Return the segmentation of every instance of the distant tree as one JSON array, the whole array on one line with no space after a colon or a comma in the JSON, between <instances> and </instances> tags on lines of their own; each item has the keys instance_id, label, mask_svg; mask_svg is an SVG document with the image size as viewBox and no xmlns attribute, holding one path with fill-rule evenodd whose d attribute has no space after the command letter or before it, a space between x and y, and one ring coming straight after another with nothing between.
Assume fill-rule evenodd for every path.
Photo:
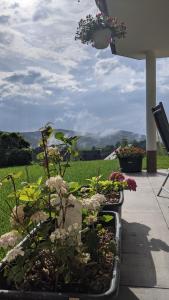
<instances>
[{"instance_id":1,"label":"distant tree","mask_svg":"<svg viewBox=\"0 0 169 300\"><path fill-rule=\"evenodd\" d=\"M10 133L0 131L0 167L4 166L23 165L30 164L32 157L30 146L30 144L26 141L24 139L20 134L14 132Z\"/></svg>"},{"instance_id":2,"label":"distant tree","mask_svg":"<svg viewBox=\"0 0 169 300\"><path fill-rule=\"evenodd\" d=\"M98 149L94 148L96 149L84 150L80 150L79 152L80 160L97 160L101 159L101 153L100 149Z\"/></svg>"}]
</instances>

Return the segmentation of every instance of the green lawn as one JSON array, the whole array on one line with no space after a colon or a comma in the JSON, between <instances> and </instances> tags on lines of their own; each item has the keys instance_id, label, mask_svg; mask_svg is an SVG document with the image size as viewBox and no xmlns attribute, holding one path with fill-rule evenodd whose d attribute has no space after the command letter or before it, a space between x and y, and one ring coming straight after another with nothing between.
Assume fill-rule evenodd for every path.
<instances>
[{"instance_id":1,"label":"green lawn","mask_svg":"<svg viewBox=\"0 0 169 300\"><path fill-rule=\"evenodd\" d=\"M110 172L119 170L119 164L117 160L108 161L100 160L98 161L79 161L71 163L71 168L68 169L65 178L68 181L78 181L82 184L85 184L85 179L100 174L106 179L110 173ZM10 184L5 184L5 186L0 189L0 235L10 229L8 212L9 210L5 200L12 189ZM25 167L14 167L10 168L0 168L0 178L2 178L6 175L12 172L16 172L21 170L23 173L22 179L18 179L17 185L19 185L21 181L26 181L26 176ZM43 171L43 168L37 165L28 166L28 171L30 179L32 182L42 175ZM169 156L159 156L157 165L159 169L167 169L169 166ZM144 169L146 166L146 161L144 158L143 167ZM13 205L13 203L10 204Z\"/></svg>"}]
</instances>

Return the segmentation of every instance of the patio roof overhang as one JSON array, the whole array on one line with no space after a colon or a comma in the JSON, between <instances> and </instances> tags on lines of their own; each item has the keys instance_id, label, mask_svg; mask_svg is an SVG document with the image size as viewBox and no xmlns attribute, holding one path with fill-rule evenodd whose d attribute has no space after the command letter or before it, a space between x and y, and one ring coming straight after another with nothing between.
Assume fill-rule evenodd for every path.
<instances>
[{"instance_id":1,"label":"patio roof overhang","mask_svg":"<svg viewBox=\"0 0 169 300\"><path fill-rule=\"evenodd\" d=\"M136 59L146 59L146 129L147 141L146 145L147 149L147 172L156 172L156 127L153 118L151 108L156 105L156 58L160 58L169 57L169 1L167 0L95 0L97 5L106 15L119 18L117 20L124 22L127 28L127 32L126 37L115 41L116 54L118 55Z\"/></svg>"},{"instance_id":2,"label":"patio roof overhang","mask_svg":"<svg viewBox=\"0 0 169 300\"><path fill-rule=\"evenodd\" d=\"M147 51L153 51L156 58L169 57L169 0L98 0L102 3L102 7L100 4L100 9L104 10L109 16L116 17L121 21L123 21L127 27L127 33L125 38L123 39L116 40L116 54L123 56L138 59L145 59ZM98 1L96 0L96 4Z\"/></svg>"}]
</instances>

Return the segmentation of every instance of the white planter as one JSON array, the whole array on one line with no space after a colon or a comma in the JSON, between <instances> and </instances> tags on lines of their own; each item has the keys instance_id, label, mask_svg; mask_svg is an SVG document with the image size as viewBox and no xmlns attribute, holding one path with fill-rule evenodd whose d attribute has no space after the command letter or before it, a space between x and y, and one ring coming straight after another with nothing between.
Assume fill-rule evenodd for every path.
<instances>
[{"instance_id":1,"label":"white planter","mask_svg":"<svg viewBox=\"0 0 169 300\"><path fill-rule=\"evenodd\" d=\"M93 46L98 49L104 49L108 47L110 43L111 37L111 30L107 28L103 29L101 29L94 32L93 37Z\"/></svg>"}]
</instances>

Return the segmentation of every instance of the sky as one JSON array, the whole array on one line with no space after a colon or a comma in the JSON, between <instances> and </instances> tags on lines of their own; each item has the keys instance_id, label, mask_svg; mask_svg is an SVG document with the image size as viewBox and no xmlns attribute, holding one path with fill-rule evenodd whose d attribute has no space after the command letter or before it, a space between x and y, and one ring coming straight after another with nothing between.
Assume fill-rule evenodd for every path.
<instances>
[{"instance_id":1,"label":"sky","mask_svg":"<svg viewBox=\"0 0 169 300\"><path fill-rule=\"evenodd\" d=\"M94 0L83 0L79 3L75 0L0 0L0 130L11 131L35 131L48 122L52 122L55 128L71 129L83 132L108 134L120 129L137 132L135 133L145 134L145 61L141 61L112 55L110 48L103 50L97 50L89 45L84 45L74 39L77 26L80 19L90 13L95 15L98 11ZM169 59L159 59L157 63L157 99L163 102L167 112L169 113L168 101L169 97Z\"/></svg>"}]
</instances>

